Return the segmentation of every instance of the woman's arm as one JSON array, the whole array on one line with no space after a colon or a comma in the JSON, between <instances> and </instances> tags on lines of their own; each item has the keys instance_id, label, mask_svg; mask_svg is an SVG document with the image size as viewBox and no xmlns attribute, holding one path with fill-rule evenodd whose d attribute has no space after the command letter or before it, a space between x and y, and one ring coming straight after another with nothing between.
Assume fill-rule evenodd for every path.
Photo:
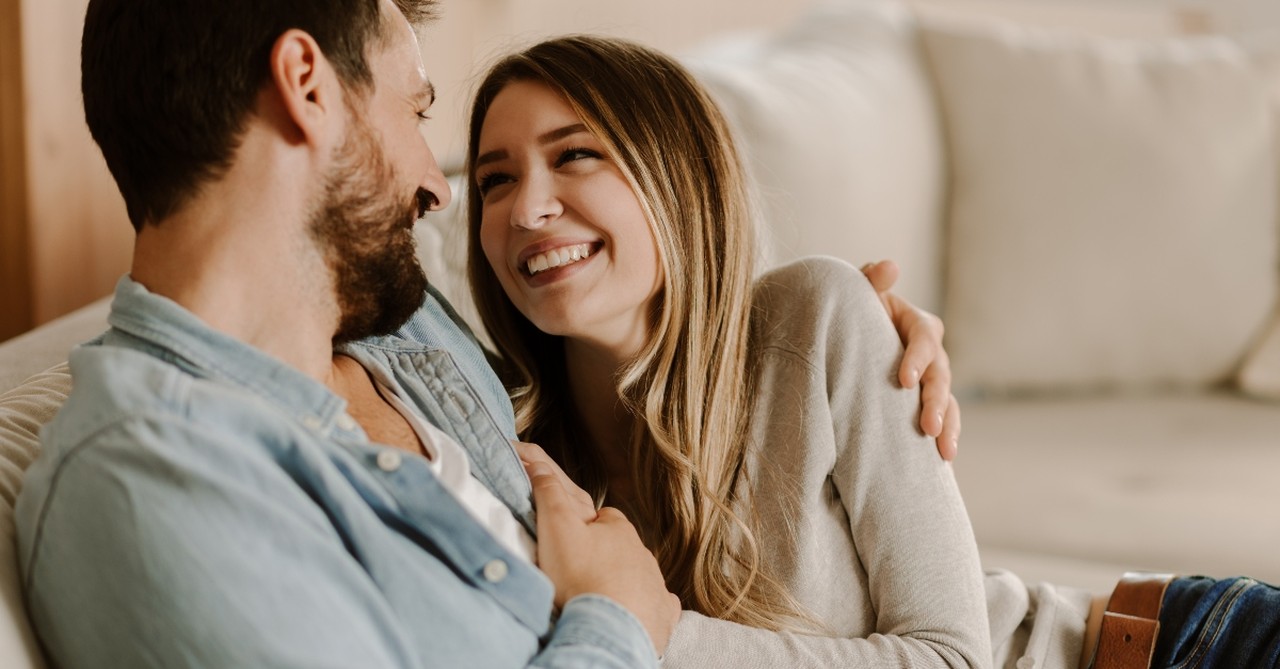
<instances>
[{"instance_id":1,"label":"woman's arm","mask_svg":"<svg viewBox=\"0 0 1280 669\"><path fill-rule=\"evenodd\" d=\"M991 657L984 593L975 541L950 468L933 454L926 437L914 427L918 396L893 382L903 350L870 285L851 266L829 259L810 259L765 275L757 292L757 343L762 363L750 475L757 510L764 526L758 532L767 571L780 580L830 630L822 635L769 632L685 612L668 649L666 666L822 667L831 666L989 666Z\"/></svg>"}]
</instances>

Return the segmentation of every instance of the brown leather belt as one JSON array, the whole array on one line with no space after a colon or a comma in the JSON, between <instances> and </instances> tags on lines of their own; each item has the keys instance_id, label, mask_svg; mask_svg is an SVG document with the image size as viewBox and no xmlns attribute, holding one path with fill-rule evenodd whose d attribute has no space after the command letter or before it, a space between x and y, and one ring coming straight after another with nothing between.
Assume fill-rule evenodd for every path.
<instances>
[{"instance_id":1,"label":"brown leather belt","mask_svg":"<svg viewBox=\"0 0 1280 669\"><path fill-rule=\"evenodd\" d=\"M1115 588L1109 600L1102 620L1093 669L1147 669L1150 665L1159 630L1159 612L1166 589L1174 575L1168 574L1128 572L1124 575Z\"/></svg>"}]
</instances>

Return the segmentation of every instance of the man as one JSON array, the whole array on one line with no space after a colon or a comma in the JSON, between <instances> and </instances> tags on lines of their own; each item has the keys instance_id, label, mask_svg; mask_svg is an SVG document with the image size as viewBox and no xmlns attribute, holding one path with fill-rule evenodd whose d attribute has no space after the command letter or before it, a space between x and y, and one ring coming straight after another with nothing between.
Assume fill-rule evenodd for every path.
<instances>
[{"instance_id":1,"label":"man","mask_svg":"<svg viewBox=\"0 0 1280 669\"><path fill-rule=\"evenodd\" d=\"M43 436L43 455L30 471L16 512L23 582L33 623L53 664L65 667L291 667L654 666L679 615L679 605L631 525L615 510L584 514L575 489L528 448L529 478L510 442L515 436L510 404L478 347L427 283L414 258L412 224L427 209L446 205L450 192L417 127L434 97L412 29L429 20L433 0L354 0L298 3L261 0L90 0L81 58L86 118L124 197L137 234L132 272L117 287L107 334L71 355L76 390Z\"/></svg>"}]
</instances>

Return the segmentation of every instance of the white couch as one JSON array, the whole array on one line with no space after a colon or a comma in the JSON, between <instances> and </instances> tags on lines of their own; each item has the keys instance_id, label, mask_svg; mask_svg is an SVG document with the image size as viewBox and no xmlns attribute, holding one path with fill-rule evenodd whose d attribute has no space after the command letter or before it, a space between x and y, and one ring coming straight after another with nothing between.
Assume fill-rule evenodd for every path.
<instances>
[{"instance_id":1,"label":"white couch","mask_svg":"<svg viewBox=\"0 0 1280 669\"><path fill-rule=\"evenodd\" d=\"M1254 576L1280 583L1280 368L1277 101L1278 82L1271 42L1201 38L1139 43L1055 34L995 23L973 25L920 21L896 3L843 3L768 34L736 36L684 56L713 91L737 127L760 192L770 262L818 252L855 262L893 257L905 268L900 293L944 315L965 425L957 471L987 565L1009 567L1026 576L1105 590L1125 567ZM60 371L24 379L63 360L69 347L103 329L106 303L100 302L0 346L0 428L0 667L41 665L23 613L13 561L11 508L21 470L35 453L29 434L55 410L68 385ZM420 252L434 282L471 314L461 272L462 226L454 209L419 225Z\"/></svg>"}]
</instances>

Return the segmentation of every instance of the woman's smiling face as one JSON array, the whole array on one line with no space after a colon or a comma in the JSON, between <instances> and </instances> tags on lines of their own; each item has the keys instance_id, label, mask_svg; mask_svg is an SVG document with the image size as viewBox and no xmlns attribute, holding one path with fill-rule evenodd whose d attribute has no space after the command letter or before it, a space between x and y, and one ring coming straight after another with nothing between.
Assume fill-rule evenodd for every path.
<instances>
[{"instance_id":1,"label":"woman's smiling face","mask_svg":"<svg viewBox=\"0 0 1280 669\"><path fill-rule=\"evenodd\" d=\"M556 91L538 81L512 81L492 101L480 131L472 183L482 197L480 236L482 251L513 305L540 330L608 349L616 355L629 356L639 350L647 335L652 304L663 283L654 234L636 195L621 170L567 102Z\"/></svg>"}]
</instances>

